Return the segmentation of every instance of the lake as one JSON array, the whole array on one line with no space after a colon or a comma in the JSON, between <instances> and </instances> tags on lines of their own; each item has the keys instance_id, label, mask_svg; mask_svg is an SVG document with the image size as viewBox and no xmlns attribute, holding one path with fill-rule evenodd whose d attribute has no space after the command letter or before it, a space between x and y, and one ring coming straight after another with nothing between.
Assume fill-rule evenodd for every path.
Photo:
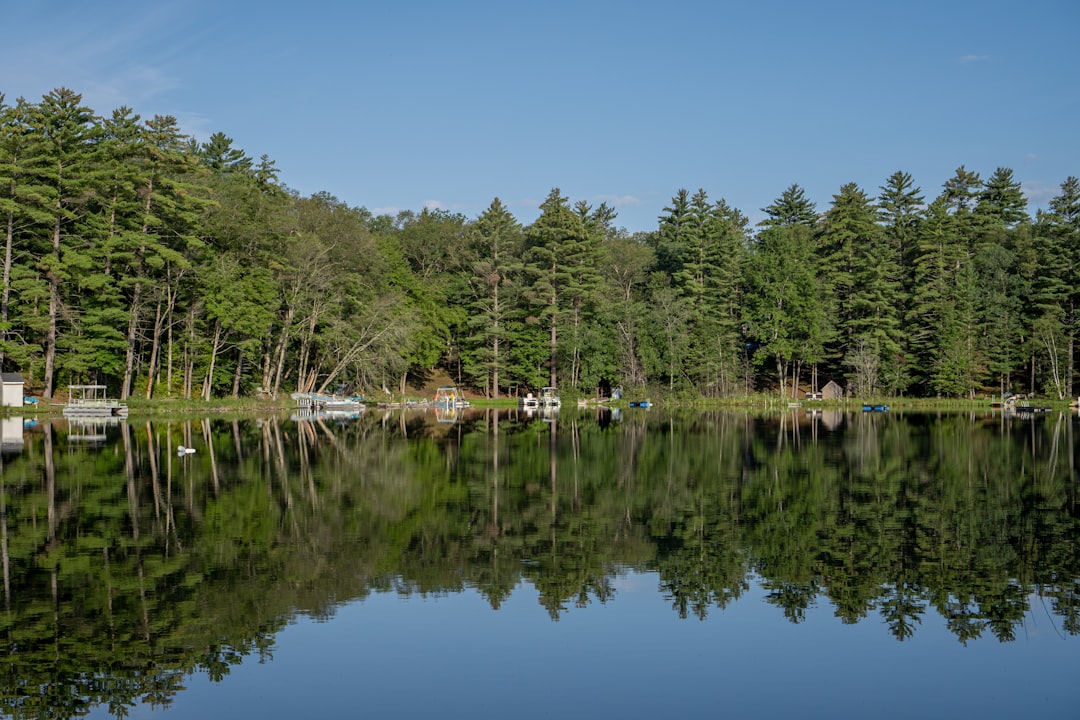
<instances>
[{"instance_id":1,"label":"lake","mask_svg":"<svg viewBox=\"0 0 1080 720\"><path fill-rule=\"evenodd\" d=\"M86 422L5 417L0 428L0 545L4 608L0 620L0 712L4 717L277 718L386 715L401 717L652 717L696 714L736 717L1004 717L1076 714L1074 679L1080 664L1080 517L1074 440L1078 418L1067 413L1025 419L994 413L921 414L792 410L781 414L589 409L546 415L512 411L367 411L359 416Z\"/></svg>"}]
</instances>

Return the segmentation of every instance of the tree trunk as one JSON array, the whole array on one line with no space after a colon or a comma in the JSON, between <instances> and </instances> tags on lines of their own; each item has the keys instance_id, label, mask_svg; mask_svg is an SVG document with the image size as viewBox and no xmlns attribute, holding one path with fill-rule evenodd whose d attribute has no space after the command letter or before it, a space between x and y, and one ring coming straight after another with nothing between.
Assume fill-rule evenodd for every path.
<instances>
[{"instance_id":1,"label":"tree trunk","mask_svg":"<svg viewBox=\"0 0 1080 720\"><path fill-rule=\"evenodd\" d=\"M125 369L121 387L120 399L125 401L129 397L133 379L137 342L138 319L141 309L142 282L139 276L141 272L137 274L133 290L133 295L129 313L129 319L127 331L127 345L125 363Z\"/></svg>"},{"instance_id":2,"label":"tree trunk","mask_svg":"<svg viewBox=\"0 0 1080 720\"><path fill-rule=\"evenodd\" d=\"M158 367L160 363L161 345L161 336L163 328L164 316L161 299L159 295L156 305L153 328L151 352L147 370L148 374L146 393L146 399L151 399Z\"/></svg>"},{"instance_id":3,"label":"tree trunk","mask_svg":"<svg viewBox=\"0 0 1080 720\"><path fill-rule=\"evenodd\" d=\"M127 399L131 391L133 379L137 345L137 334L139 319L142 309L142 287L145 274L144 259L146 248L145 244L140 246L135 256L135 280L130 308L124 376L121 388L121 399ZM141 236L145 239L149 232L149 217L152 206L154 192L153 177L148 178L145 188L140 188L146 192L146 198L143 207L143 221L141 229Z\"/></svg>"},{"instance_id":4,"label":"tree trunk","mask_svg":"<svg viewBox=\"0 0 1080 720\"><path fill-rule=\"evenodd\" d=\"M5 248L2 281L3 285L0 297L0 341L7 340L7 324L9 320L10 279L12 264L12 256L14 236L14 212L8 212L7 217L5 240ZM4 351L0 345L0 367L2 367L4 359Z\"/></svg>"},{"instance_id":5,"label":"tree trunk","mask_svg":"<svg viewBox=\"0 0 1080 720\"><path fill-rule=\"evenodd\" d=\"M500 359L499 355L500 345L500 314L499 295L498 291L499 287L499 280L497 279L494 285L493 294L494 333L493 342L492 371L492 397L497 400L500 396L499 383L499 375Z\"/></svg>"},{"instance_id":6,"label":"tree trunk","mask_svg":"<svg viewBox=\"0 0 1080 720\"><path fill-rule=\"evenodd\" d=\"M290 306L287 310L279 340L276 350L276 364L271 391L271 397L276 399L278 395L283 374L287 347L292 323L295 312L294 308Z\"/></svg>"},{"instance_id":7,"label":"tree trunk","mask_svg":"<svg viewBox=\"0 0 1080 720\"><path fill-rule=\"evenodd\" d=\"M554 313L555 305L554 296L552 302L552 315L550 327L550 353L549 357L550 369L550 385L557 388L557 324Z\"/></svg>"},{"instance_id":8,"label":"tree trunk","mask_svg":"<svg viewBox=\"0 0 1080 720\"><path fill-rule=\"evenodd\" d=\"M211 391L215 368L217 355L220 348L220 344L222 333L222 329L220 320L216 320L215 325L214 336L212 340L209 367L203 383L202 398L205 402L210 400Z\"/></svg>"},{"instance_id":9,"label":"tree trunk","mask_svg":"<svg viewBox=\"0 0 1080 720\"><path fill-rule=\"evenodd\" d=\"M1066 396L1072 399L1073 395L1074 357L1074 350L1075 338L1071 328L1073 315L1071 309L1069 315L1070 321L1066 326L1070 329L1067 333L1067 365L1065 373Z\"/></svg>"},{"instance_id":10,"label":"tree trunk","mask_svg":"<svg viewBox=\"0 0 1080 720\"><path fill-rule=\"evenodd\" d=\"M57 333L57 319L59 311L59 278L54 269L47 272L47 276L49 284L48 328L46 338L46 351L43 397L51 399L54 391L54 379ZM57 215L53 229L52 243L55 260L59 261L61 223L59 201L58 199Z\"/></svg>"},{"instance_id":11,"label":"tree trunk","mask_svg":"<svg viewBox=\"0 0 1080 720\"><path fill-rule=\"evenodd\" d=\"M237 358L236 369L234 375L232 390L232 398L237 399L239 395L243 366L243 352L242 348L238 346L237 349Z\"/></svg>"}]
</instances>

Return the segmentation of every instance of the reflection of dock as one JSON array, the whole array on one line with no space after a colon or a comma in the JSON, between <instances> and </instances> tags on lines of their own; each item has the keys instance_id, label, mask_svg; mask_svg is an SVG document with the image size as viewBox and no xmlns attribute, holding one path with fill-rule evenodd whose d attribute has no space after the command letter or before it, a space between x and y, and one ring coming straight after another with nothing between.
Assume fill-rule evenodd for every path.
<instances>
[{"instance_id":1,"label":"reflection of dock","mask_svg":"<svg viewBox=\"0 0 1080 720\"><path fill-rule=\"evenodd\" d=\"M359 419L363 413L361 409L353 410L322 410L301 409L289 416L293 422L328 421L341 422Z\"/></svg>"},{"instance_id":2,"label":"reflection of dock","mask_svg":"<svg viewBox=\"0 0 1080 720\"><path fill-rule=\"evenodd\" d=\"M74 417L68 418L69 432L66 439L70 442L89 444L105 443L107 437L107 428L111 426L116 427L127 420L121 417L111 416L107 417Z\"/></svg>"}]
</instances>

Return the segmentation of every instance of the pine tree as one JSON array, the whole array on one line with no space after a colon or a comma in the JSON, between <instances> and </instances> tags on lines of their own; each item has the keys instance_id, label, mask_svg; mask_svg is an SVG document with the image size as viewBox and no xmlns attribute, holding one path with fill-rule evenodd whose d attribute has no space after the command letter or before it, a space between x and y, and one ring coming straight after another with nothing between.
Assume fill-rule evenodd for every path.
<instances>
[{"instance_id":1,"label":"pine tree","mask_svg":"<svg viewBox=\"0 0 1080 720\"><path fill-rule=\"evenodd\" d=\"M473 335L478 341L473 352L484 371L485 384L493 398L500 398L501 371L506 365L507 324L513 290L512 284L520 272L520 261L516 258L520 250L521 226L498 197L489 206L470 227L469 235L475 258L471 266L470 287L472 301L470 305L469 322Z\"/></svg>"},{"instance_id":2,"label":"pine tree","mask_svg":"<svg viewBox=\"0 0 1080 720\"><path fill-rule=\"evenodd\" d=\"M213 172L222 174L237 173L248 173L252 167L252 161L243 150L233 147L233 139L220 132L215 132L210 136L209 141L198 146L198 153L203 164Z\"/></svg>"},{"instance_id":3,"label":"pine tree","mask_svg":"<svg viewBox=\"0 0 1080 720\"><path fill-rule=\"evenodd\" d=\"M982 191L979 195L975 211L983 220L1005 228L1012 228L1022 222L1030 220L1027 210L1027 201L1018 182L1013 179L1013 170L999 166L984 185Z\"/></svg>"},{"instance_id":4,"label":"pine tree","mask_svg":"<svg viewBox=\"0 0 1080 720\"><path fill-rule=\"evenodd\" d=\"M1049 202L1049 210L1038 214L1035 227L1034 244L1038 274L1037 282L1033 283L1031 295L1031 313L1036 331L1032 332L1036 352L1044 357L1054 379L1049 384L1061 395L1070 397L1074 394L1075 348L1078 327L1077 308L1080 304L1077 289L1080 285L1080 180L1071 176L1060 185L1060 193Z\"/></svg>"},{"instance_id":5,"label":"pine tree","mask_svg":"<svg viewBox=\"0 0 1080 720\"><path fill-rule=\"evenodd\" d=\"M78 232L79 223L85 219L80 212L97 195L103 167L98 152L101 129L90 108L82 104L82 96L66 88L59 88L47 94L31 113L30 124L36 142L32 151L35 182L44 192L34 198L35 210L39 215L48 214L48 224L36 233L37 245L33 252L37 259L39 272L48 284L48 305L44 344L45 361L43 396L50 398L54 390L61 317L66 303L61 291L62 283L72 277L72 264L81 264L81 260L71 240Z\"/></svg>"},{"instance_id":6,"label":"pine tree","mask_svg":"<svg viewBox=\"0 0 1080 720\"><path fill-rule=\"evenodd\" d=\"M818 219L815 206L805 195L805 190L796 184L792 184L771 204L761 210L769 216L761 223L764 227L786 226L805 226L812 227L816 225Z\"/></svg>"},{"instance_id":7,"label":"pine tree","mask_svg":"<svg viewBox=\"0 0 1080 720\"><path fill-rule=\"evenodd\" d=\"M7 105L0 93L0 217L4 230L4 256L0 302L0 368L9 363L22 369L27 379L32 381L35 361L41 353L41 347L29 333L13 332L13 296L17 306L34 315L38 298L47 295L46 282L24 264L14 262L17 245L27 246L35 225L47 226L52 218L51 203L47 200L51 189L35 164L36 140L31 122L35 107L20 97L14 105Z\"/></svg>"},{"instance_id":8,"label":"pine tree","mask_svg":"<svg viewBox=\"0 0 1080 720\"><path fill-rule=\"evenodd\" d=\"M971 295L974 291L975 280L966 243L959 229L964 220L950 212L951 206L942 196L929 205L915 263L915 291L907 320L907 330L911 336L912 348L917 354L916 366L920 371L919 379L927 390L946 395L962 395L972 390L978 362L974 340L976 329Z\"/></svg>"},{"instance_id":9,"label":"pine tree","mask_svg":"<svg viewBox=\"0 0 1080 720\"><path fill-rule=\"evenodd\" d=\"M897 312L903 326L910 314L915 282L915 261L924 214L924 200L920 188L915 187L910 173L898 171L891 175L880 189L878 207L891 257L895 258L896 275L886 279L898 286ZM904 331L900 335L898 352L887 365L886 372L888 389L891 394L903 393L910 383L915 354L911 346L911 332Z\"/></svg>"},{"instance_id":10,"label":"pine tree","mask_svg":"<svg viewBox=\"0 0 1080 720\"><path fill-rule=\"evenodd\" d=\"M797 391L801 366L806 363L814 367L823 360L831 329L825 285L817 251L816 224L817 212L798 185L792 185L773 204L763 209L769 217L760 223L763 228L752 247L748 277L747 312L751 334L759 345L753 360L760 365L768 355L774 359L781 396L788 392L788 372L791 371L792 392Z\"/></svg>"},{"instance_id":11,"label":"pine tree","mask_svg":"<svg viewBox=\"0 0 1080 720\"><path fill-rule=\"evenodd\" d=\"M893 390L899 382L901 370L899 361L901 294L897 256L879 221L878 210L869 197L853 183L842 187L823 219L822 243L826 266L829 271L829 295L836 303L837 344L836 352L852 370L851 385L854 391L863 396L878 394L880 380L885 379L888 389Z\"/></svg>"},{"instance_id":12,"label":"pine tree","mask_svg":"<svg viewBox=\"0 0 1080 720\"><path fill-rule=\"evenodd\" d=\"M538 308L541 321L548 331L548 356L549 384L556 387L558 375L559 327L566 315L568 296L577 291L572 286L574 281L571 269L582 248L588 241L588 233L580 217L568 204L567 198L562 196L558 188L553 188L540 206L541 214L525 231L526 246L525 253L526 270L531 279L529 293Z\"/></svg>"},{"instance_id":13,"label":"pine tree","mask_svg":"<svg viewBox=\"0 0 1080 720\"><path fill-rule=\"evenodd\" d=\"M983 187L983 183L978 173L966 170L965 166L961 166L955 170L954 176L945 182L940 199L944 205L952 214L963 215L973 211Z\"/></svg>"},{"instance_id":14,"label":"pine tree","mask_svg":"<svg viewBox=\"0 0 1080 720\"><path fill-rule=\"evenodd\" d=\"M681 272L681 261L684 251L690 218L690 209L689 192L685 189L679 189L669 205L664 208L660 217L658 230L654 237L657 262L657 270L673 276Z\"/></svg>"}]
</instances>

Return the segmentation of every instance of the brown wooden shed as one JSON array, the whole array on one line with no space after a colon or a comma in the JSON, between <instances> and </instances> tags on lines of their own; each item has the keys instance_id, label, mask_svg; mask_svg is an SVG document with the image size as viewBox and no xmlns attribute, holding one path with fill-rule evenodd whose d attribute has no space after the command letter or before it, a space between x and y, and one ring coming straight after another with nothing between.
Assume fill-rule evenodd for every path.
<instances>
[{"instance_id":1,"label":"brown wooden shed","mask_svg":"<svg viewBox=\"0 0 1080 720\"><path fill-rule=\"evenodd\" d=\"M844 389L835 382L831 380L823 386L820 391L821 397L823 400L840 399L844 397Z\"/></svg>"}]
</instances>

